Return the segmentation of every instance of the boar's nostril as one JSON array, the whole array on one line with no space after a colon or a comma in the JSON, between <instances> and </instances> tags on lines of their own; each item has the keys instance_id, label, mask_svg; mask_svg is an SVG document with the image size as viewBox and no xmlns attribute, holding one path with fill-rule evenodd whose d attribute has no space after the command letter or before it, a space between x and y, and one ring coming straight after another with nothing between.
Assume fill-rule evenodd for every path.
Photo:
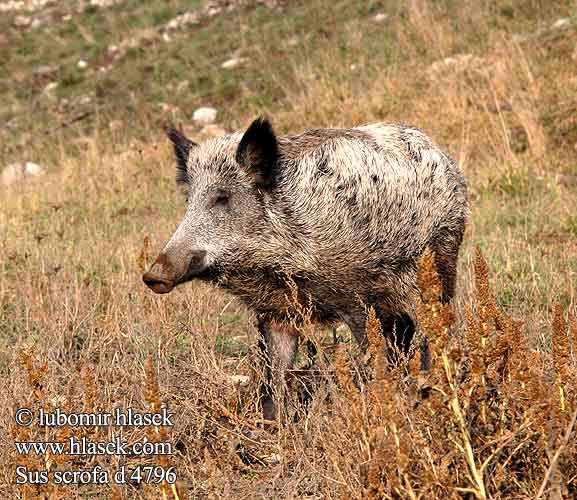
<instances>
[{"instance_id":1,"label":"boar's nostril","mask_svg":"<svg viewBox=\"0 0 577 500\"><path fill-rule=\"evenodd\" d=\"M170 292L174 288L174 283L167 279L160 276L155 275L150 272L146 272L142 277L145 284L152 290L156 293L161 294Z\"/></svg>"}]
</instances>

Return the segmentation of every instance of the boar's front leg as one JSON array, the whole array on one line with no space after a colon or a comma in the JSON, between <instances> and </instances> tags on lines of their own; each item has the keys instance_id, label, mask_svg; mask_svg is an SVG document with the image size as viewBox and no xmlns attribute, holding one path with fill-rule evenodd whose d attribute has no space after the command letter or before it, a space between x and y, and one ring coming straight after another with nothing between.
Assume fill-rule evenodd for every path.
<instances>
[{"instance_id":1,"label":"boar's front leg","mask_svg":"<svg viewBox=\"0 0 577 500\"><path fill-rule=\"evenodd\" d=\"M293 327L269 322L259 316L258 321L259 345L265 364L265 376L260 391L260 399L264 420L275 420L277 415L277 409L275 401L283 401L286 388L285 374L288 369L292 368L296 351L298 346L298 331Z\"/></svg>"}]
</instances>

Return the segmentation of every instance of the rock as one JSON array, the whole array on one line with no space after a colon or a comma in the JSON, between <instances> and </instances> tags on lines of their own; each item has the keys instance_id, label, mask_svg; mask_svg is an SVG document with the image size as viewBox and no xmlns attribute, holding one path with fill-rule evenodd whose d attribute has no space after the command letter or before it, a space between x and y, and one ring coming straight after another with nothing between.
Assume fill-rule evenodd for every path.
<instances>
[{"instance_id":1,"label":"rock","mask_svg":"<svg viewBox=\"0 0 577 500\"><path fill-rule=\"evenodd\" d=\"M244 387L248 385L250 381L250 377L243 375L230 375L229 374L228 379L233 385L237 386Z\"/></svg>"},{"instance_id":2,"label":"rock","mask_svg":"<svg viewBox=\"0 0 577 500\"><path fill-rule=\"evenodd\" d=\"M34 69L33 73L35 76L47 78L50 77L54 77L58 71L58 66L54 65L42 65Z\"/></svg>"},{"instance_id":3,"label":"rock","mask_svg":"<svg viewBox=\"0 0 577 500\"><path fill-rule=\"evenodd\" d=\"M50 82L45 86L43 90L43 94L49 97L54 97L54 90L58 87L58 83L56 82Z\"/></svg>"},{"instance_id":4,"label":"rock","mask_svg":"<svg viewBox=\"0 0 577 500\"><path fill-rule=\"evenodd\" d=\"M228 133L226 129L224 129L221 125L217 124L210 124L206 125L201 129L200 134L201 134L212 137L219 137Z\"/></svg>"},{"instance_id":5,"label":"rock","mask_svg":"<svg viewBox=\"0 0 577 500\"><path fill-rule=\"evenodd\" d=\"M226 69L232 69L237 67L245 63L246 63L247 59L242 57L235 57L237 58L232 58L222 63L221 68Z\"/></svg>"},{"instance_id":6,"label":"rock","mask_svg":"<svg viewBox=\"0 0 577 500\"><path fill-rule=\"evenodd\" d=\"M175 31L184 27L197 24L200 22L199 14L196 12L186 12L169 21L164 27L164 31Z\"/></svg>"},{"instance_id":7,"label":"rock","mask_svg":"<svg viewBox=\"0 0 577 500\"><path fill-rule=\"evenodd\" d=\"M20 10L25 10L31 12L38 10L48 5L52 4L56 2L56 0L29 0L25 1L21 0L13 0L9 1L2 1L0 4L0 12L6 12Z\"/></svg>"},{"instance_id":8,"label":"rock","mask_svg":"<svg viewBox=\"0 0 577 500\"><path fill-rule=\"evenodd\" d=\"M380 12L373 16L373 21L378 23L382 23L386 21L387 21L389 16L386 13Z\"/></svg>"},{"instance_id":9,"label":"rock","mask_svg":"<svg viewBox=\"0 0 577 500\"><path fill-rule=\"evenodd\" d=\"M193 116L193 121L200 124L210 124L214 122L216 118L217 112L216 108L206 107L201 107L194 111Z\"/></svg>"},{"instance_id":10,"label":"rock","mask_svg":"<svg viewBox=\"0 0 577 500\"><path fill-rule=\"evenodd\" d=\"M20 163L8 165L2 172L1 179L2 177L2 184L9 185L15 182L22 180L27 177L37 176L44 173L45 169L36 163L30 162L23 163Z\"/></svg>"},{"instance_id":11,"label":"rock","mask_svg":"<svg viewBox=\"0 0 577 500\"><path fill-rule=\"evenodd\" d=\"M214 5L209 4L206 9L205 12L206 16L211 17L212 17L221 13L222 9L220 6Z\"/></svg>"},{"instance_id":12,"label":"rock","mask_svg":"<svg viewBox=\"0 0 577 500\"><path fill-rule=\"evenodd\" d=\"M561 18L557 20L552 26L553 29L557 29L564 28L571 24L571 19L569 18Z\"/></svg>"},{"instance_id":13,"label":"rock","mask_svg":"<svg viewBox=\"0 0 577 500\"><path fill-rule=\"evenodd\" d=\"M86 106L92 103L93 99L90 95L83 95L85 96L80 96L77 101L77 103L81 106Z\"/></svg>"},{"instance_id":14,"label":"rock","mask_svg":"<svg viewBox=\"0 0 577 500\"><path fill-rule=\"evenodd\" d=\"M428 70L429 76L439 76L451 72L458 73L471 68L478 68L487 63L483 59L476 57L472 54L458 54L452 57L449 57L436 61L429 66Z\"/></svg>"},{"instance_id":15,"label":"rock","mask_svg":"<svg viewBox=\"0 0 577 500\"><path fill-rule=\"evenodd\" d=\"M120 0L90 0L90 6L94 7L105 8L110 7L120 2Z\"/></svg>"},{"instance_id":16,"label":"rock","mask_svg":"<svg viewBox=\"0 0 577 500\"><path fill-rule=\"evenodd\" d=\"M168 103L162 102L159 105L163 113L176 113L180 110L179 109L178 107Z\"/></svg>"},{"instance_id":17,"label":"rock","mask_svg":"<svg viewBox=\"0 0 577 500\"><path fill-rule=\"evenodd\" d=\"M4 2L0 3L0 12L8 12L14 10L22 10L24 7L24 2L20 0L21 1L12 0L14 1Z\"/></svg>"},{"instance_id":18,"label":"rock","mask_svg":"<svg viewBox=\"0 0 577 500\"><path fill-rule=\"evenodd\" d=\"M116 44L112 44L108 46L106 51L109 62L119 59L124 56L126 52L130 49L137 48L145 42L147 35L142 33L140 37L130 37L121 41L118 45Z\"/></svg>"},{"instance_id":19,"label":"rock","mask_svg":"<svg viewBox=\"0 0 577 500\"><path fill-rule=\"evenodd\" d=\"M39 175L44 173L45 169L41 166L35 163L31 162L26 162L24 165L24 174L28 176L34 176Z\"/></svg>"},{"instance_id":20,"label":"rock","mask_svg":"<svg viewBox=\"0 0 577 500\"><path fill-rule=\"evenodd\" d=\"M282 3L278 0L257 0L257 4L259 4L272 9L273 8L280 8Z\"/></svg>"},{"instance_id":21,"label":"rock","mask_svg":"<svg viewBox=\"0 0 577 500\"><path fill-rule=\"evenodd\" d=\"M24 28L25 28L31 25L32 19L29 17L21 15L17 15L14 19L13 23L15 27Z\"/></svg>"},{"instance_id":22,"label":"rock","mask_svg":"<svg viewBox=\"0 0 577 500\"><path fill-rule=\"evenodd\" d=\"M231 12L240 8L246 3L242 1L213 1L203 2L204 6L195 11L189 11L179 15L169 21L158 30L164 34L163 39L167 42L171 40L167 33L179 30L191 25L198 25L203 19L216 16L225 12ZM257 2L269 8L278 7L278 2L275 0L257 0Z\"/></svg>"}]
</instances>

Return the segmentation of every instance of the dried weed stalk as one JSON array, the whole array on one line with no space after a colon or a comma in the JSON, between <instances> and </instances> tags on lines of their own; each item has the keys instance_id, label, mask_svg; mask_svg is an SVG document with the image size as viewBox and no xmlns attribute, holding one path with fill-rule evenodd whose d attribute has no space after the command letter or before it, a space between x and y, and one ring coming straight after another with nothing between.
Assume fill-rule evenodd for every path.
<instances>
[{"instance_id":1,"label":"dried weed stalk","mask_svg":"<svg viewBox=\"0 0 577 500\"><path fill-rule=\"evenodd\" d=\"M345 348L340 346L335 365L339 386L349 405L341 403L336 434L351 441L347 454L339 459L335 449L332 453L334 467L341 478L349 463L357 464L356 476L363 487L355 490L350 482L341 488L341 494L361 498L514 498L542 497L548 490L559 492L566 499L577 495L577 449L575 437L575 417L577 409L575 367L570 339L561 306L556 306L552 331L552 361L531 351L525 342L519 326L498 305L490 286L488 266L478 248L473 261L475 280L474 300L465 307L466 327L464 332L454 331L454 306L440 303L441 285L435 270L433 253L427 252L420 261L418 279L421 296L417 311L421 333L430 340L432 369L425 371L414 370L418 364L411 361L401 367L391 367L386 360L384 342L374 312L370 309L367 324L372 377L368 383L356 382ZM344 448L344 438L334 445ZM569 323L574 335L574 318ZM414 391L415 379L420 390Z\"/></svg>"}]
</instances>

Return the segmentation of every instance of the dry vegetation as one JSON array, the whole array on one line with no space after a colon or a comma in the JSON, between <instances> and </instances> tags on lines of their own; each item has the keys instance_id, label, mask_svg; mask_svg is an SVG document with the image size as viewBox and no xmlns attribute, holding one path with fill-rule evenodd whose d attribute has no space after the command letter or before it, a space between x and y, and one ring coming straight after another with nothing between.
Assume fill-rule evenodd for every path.
<instances>
[{"instance_id":1,"label":"dry vegetation","mask_svg":"<svg viewBox=\"0 0 577 500\"><path fill-rule=\"evenodd\" d=\"M72 44L76 31L82 43L133 34L161 16L163 22L182 8L182 2L165 2L159 15L149 2L140 24L121 17L123 7L74 18L75 33L40 39L42 33L21 34L4 14L0 53L6 63L0 74L0 93L4 101L1 164L20 159L47 164L47 175L0 189L0 398L2 498L462 498L577 499L577 326L576 322L577 242L577 81L575 77L577 12L564 1L332 2L286 2L281 10L251 4L208 20L174 36L173 46L155 38L103 77L92 73L84 80L62 68L60 97L74 103L78 92L94 91L95 115L70 126L55 128L63 109L45 102L28 60L42 42L64 60L61 50L85 50ZM358 356L347 332L336 347L330 334L307 323L302 332L320 351L311 369L304 353L290 378L288 411L275 425L263 426L256 400L261 369L252 317L231 297L200 284L187 285L168 296L154 296L141 284L140 273L181 217L184 202L172 185L174 165L159 125L167 120L188 124L194 106L218 105L225 128L238 129L262 112L269 113L280 132L381 120L416 123L454 155L469 179L473 209L462 257L458 299L449 307L437 303L438 283L427 255L421 264L419 320L431 343L431 370L419 371L419 354L393 371L387 365L376 319L368 322L371 346L366 357ZM176 454L156 461L177 468L177 485L15 487L15 464L50 470L100 466L111 469L148 461L138 457L83 457L16 455L13 440L63 440L71 433L106 440L114 429L43 429L15 426L12 415L19 406L89 411L131 407L150 412L165 404L174 412L175 428L132 428L124 431L126 440L171 440ZM247 66L226 74L219 66L234 48L250 58ZM163 88L175 79L189 79L190 95ZM298 398L312 387L316 392L306 412ZM107 123L120 118L126 125L110 131ZM372 20L380 10L389 16L384 24ZM18 76L18 85L7 84L10 73ZM162 114L159 99L173 107ZM126 2L125 9L142 9L135 2Z\"/></svg>"}]
</instances>

